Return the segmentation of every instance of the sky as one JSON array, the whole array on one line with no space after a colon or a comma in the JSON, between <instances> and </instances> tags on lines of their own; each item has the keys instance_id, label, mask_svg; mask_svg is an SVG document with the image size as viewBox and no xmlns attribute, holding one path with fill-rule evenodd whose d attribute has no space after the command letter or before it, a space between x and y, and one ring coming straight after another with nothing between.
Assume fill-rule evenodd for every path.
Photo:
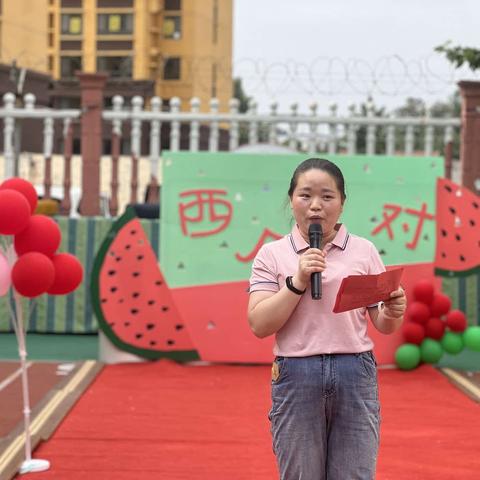
<instances>
[{"instance_id":1,"label":"sky","mask_svg":"<svg viewBox=\"0 0 480 480\"><path fill-rule=\"evenodd\" d=\"M472 73L466 66L456 71L442 54L434 52L434 48L450 40L453 46L480 48L480 0L234 0L233 70L235 76L241 77L245 92L257 100L259 112L266 112L272 102L278 102L280 112L287 112L293 103L298 103L300 112L307 113L311 104L318 103L318 114L328 114L331 104L337 104L339 114L347 114L349 105L364 103L370 94L375 105L384 107L389 111L404 104L407 97L422 98L428 105L447 99L455 90L457 81L465 79L480 79L480 73Z\"/></svg>"}]
</instances>

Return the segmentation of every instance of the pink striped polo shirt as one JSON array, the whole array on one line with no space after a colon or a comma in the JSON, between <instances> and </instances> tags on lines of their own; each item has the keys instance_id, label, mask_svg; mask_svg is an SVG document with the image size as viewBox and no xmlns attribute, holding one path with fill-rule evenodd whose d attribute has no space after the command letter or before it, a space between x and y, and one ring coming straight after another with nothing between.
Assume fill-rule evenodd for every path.
<instances>
[{"instance_id":1,"label":"pink striped polo shirt","mask_svg":"<svg viewBox=\"0 0 480 480\"><path fill-rule=\"evenodd\" d=\"M336 314L333 311L337 292L343 278L349 275L366 274L377 274L385 271L385 267L373 243L366 239L350 234L343 224L337 224L338 231L334 239L324 247L326 254L326 268L322 275L322 299L312 300L309 286L286 324L276 333L273 354L280 356L290 356L294 357L335 353L358 353L373 349L373 343L367 334L366 307ZM263 245L253 261L249 292L268 291L276 292L284 286L286 277L296 273L300 254L310 247L295 225L291 233L281 239Z\"/></svg>"}]
</instances>

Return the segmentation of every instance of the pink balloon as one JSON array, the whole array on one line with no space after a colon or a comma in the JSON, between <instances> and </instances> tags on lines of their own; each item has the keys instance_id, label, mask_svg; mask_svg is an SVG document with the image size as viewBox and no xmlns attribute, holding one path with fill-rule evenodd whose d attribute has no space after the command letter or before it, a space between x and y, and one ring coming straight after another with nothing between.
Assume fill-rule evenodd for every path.
<instances>
[{"instance_id":1,"label":"pink balloon","mask_svg":"<svg viewBox=\"0 0 480 480\"><path fill-rule=\"evenodd\" d=\"M7 260L4 255L0 253L0 296L4 296L8 291L11 284L11 272L10 267Z\"/></svg>"}]
</instances>

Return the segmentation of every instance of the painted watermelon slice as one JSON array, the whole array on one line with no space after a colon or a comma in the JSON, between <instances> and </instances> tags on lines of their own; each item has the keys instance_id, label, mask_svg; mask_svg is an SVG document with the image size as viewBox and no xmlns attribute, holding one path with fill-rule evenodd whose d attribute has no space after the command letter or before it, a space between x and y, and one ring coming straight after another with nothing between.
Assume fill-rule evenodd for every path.
<instances>
[{"instance_id":1,"label":"painted watermelon slice","mask_svg":"<svg viewBox=\"0 0 480 480\"><path fill-rule=\"evenodd\" d=\"M467 276L480 270L480 198L468 189L444 178L437 179L436 235L435 274L443 276Z\"/></svg>"},{"instance_id":2,"label":"painted watermelon slice","mask_svg":"<svg viewBox=\"0 0 480 480\"><path fill-rule=\"evenodd\" d=\"M156 256L140 223L132 207L128 207L124 215L115 222L102 244L95 259L91 283L92 303L99 323L99 327L118 348L150 359L167 358L179 361L188 361L200 359L188 332L175 305L169 288L159 268Z\"/></svg>"}]
</instances>

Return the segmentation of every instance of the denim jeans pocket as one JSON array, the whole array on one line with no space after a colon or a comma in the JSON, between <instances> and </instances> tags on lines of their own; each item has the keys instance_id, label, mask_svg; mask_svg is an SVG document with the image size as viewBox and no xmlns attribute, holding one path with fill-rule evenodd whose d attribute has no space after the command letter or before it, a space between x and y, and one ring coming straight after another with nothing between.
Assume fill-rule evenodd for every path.
<instances>
[{"instance_id":1,"label":"denim jeans pocket","mask_svg":"<svg viewBox=\"0 0 480 480\"><path fill-rule=\"evenodd\" d=\"M271 379L272 385L280 383L283 378L284 378L285 374L285 357L283 357L277 356L272 364L272 377Z\"/></svg>"},{"instance_id":2,"label":"denim jeans pocket","mask_svg":"<svg viewBox=\"0 0 480 480\"><path fill-rule=\"evenodd\" d=\"M357 356L361 362L365 374L370 378L375 379L377 375L377 364L373 352L368 351L357 354Z\"/></svg>"}]
</instances>

